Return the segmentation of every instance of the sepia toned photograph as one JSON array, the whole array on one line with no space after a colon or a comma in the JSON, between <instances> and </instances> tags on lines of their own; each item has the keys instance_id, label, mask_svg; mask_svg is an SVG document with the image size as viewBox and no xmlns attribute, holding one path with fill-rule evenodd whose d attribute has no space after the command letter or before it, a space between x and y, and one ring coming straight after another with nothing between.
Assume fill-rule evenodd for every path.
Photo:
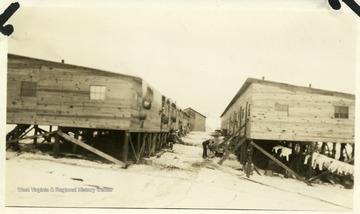
<instances>
[{"instance_id":1,"label":"sepia toned photograph","mask_svg":"<svg viewBox=\"0 0 360 214\"><path fill-rule=\"evenodd\" d=\"M318 0L272 1L260 0L156 1L38 1L2 2L1 57L4 92L1 102L4 120L3 125L4 197L5 213L50 212L54 211L99 212L241 212L356 212L355 152L357 37L359 16L354 8L345 1Z\"/></svg>"}]
</instances>

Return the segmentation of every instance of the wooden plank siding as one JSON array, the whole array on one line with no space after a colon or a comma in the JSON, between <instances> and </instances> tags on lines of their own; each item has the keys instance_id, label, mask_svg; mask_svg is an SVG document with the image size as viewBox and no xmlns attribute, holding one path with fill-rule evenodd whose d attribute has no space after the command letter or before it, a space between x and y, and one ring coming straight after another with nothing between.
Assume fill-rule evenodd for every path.
<instances>
[{"instance_id":1,"label":"wooden plank siding","mask_svg":"<svg viewBox=\"0 0 360 214\"><path fill-rule=\"evenodd\" d=\"M226 129L228 134L233 135L237 130L238 132L239 128L245 124L245 118L249 118L249 115L245 115L249 113L252 106L252 97L253 89L251 85L242 93L242 94L229 108L226 112L221 118L221 125L222 129ZM246 128L246 136L250 138L250 123L248 123ZM245 133L244 132L245 130L241 130L241 135L242 137ZM248 112L245 111L248 110Z\"/></svg>"},{"instance_id":2,"label":"wooden plank siding","mask_svg":"<svg viewBox=\"0 0 360 214\"><path fill-rule=\"evenodd\" d=\"M290 85L282 83L253 79L249 78L242 87L221 116L223 129L227 129L232 134L237 127L234 122L235 118L239 116L238 109L243 106L247 101L250 105L249 120L247 137L251 139L266 140L293 141L324 142L347 143L354 143L355 103L355 96L350 94L343 93ZM335 118L335 106L344 106L348 107L348 118ZM281 106L285 107L286 111L277 109L276 106Z\"/></svg>"},{"instance_id":3,"label":"wooden plank siding","mask_svg":"<svg viewBox=\"0 0 360 214\"><path fill-rule=\"evenodd\" d=\"M169 125L165 126L161 126L161 116L159 113L162 107L162 95L140 78L132 76L108 72L94 69L54 62L13 55L8 55L7 112L7 124L29 124L50 125L70 127L106 129L151 132L168 131ZM36 83L36 95L31 97L21 96L21 86L23 81ZM91 94L90 90L91 86L106 86L105 99L94 100L90 98ZM145 91L149 87L153 90L154 95L150 109L144 109L142 105ZM140 117L145 114L147 119L141 121Z\"/></svg>"},{"instance_id":4,"label":"wooden plank siding","mask_svg":"<svg viewBox=\"0 0 360 214\"><path fill-rule=\"evenodd\" d=\"M298 90L289 90L279 87L271 85L254 83L252 99L253 103L251 111L251 138L256 139L286 140L289 141L314 141L344 143L354 143L355 100L350 98L323 94L314 93ZM349 119L334 118L335 106L349 106ZM277 115L275 109L276 103L284 105L288 105L288 115Z\"/></svg>"}]
</instances>

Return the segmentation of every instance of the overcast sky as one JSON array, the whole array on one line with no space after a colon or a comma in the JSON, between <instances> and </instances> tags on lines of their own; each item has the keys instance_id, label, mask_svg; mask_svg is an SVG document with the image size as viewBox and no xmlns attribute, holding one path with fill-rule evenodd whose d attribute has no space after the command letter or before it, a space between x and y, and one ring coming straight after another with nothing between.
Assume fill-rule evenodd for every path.
<instances>
[{"instance_id":1,"label":"overcast sky","mask_svg":"<svg viewBox=\"0 0 360 214\"><path fill-rule=\"evenodd\" d=\"M331 11L326 0L260 1L198 1L177 1L155 1L150 5L140 1L119 1L106 5L66 2L57 6L53 3L33 4L20 0L21 7L10 19L16 30L8 40L9 53L16 54L60 62L63 58L66 63L101 69L109 71L139 76L165 95L175 100L181 108L191 107L209 117L219 117L225 108L248 77L259 78L263 76L268 80L306 86L310 83L315 88L351 93L355 94L356 44L356 21L358 17L344 5L340 12Z\"/></svg>"}]
</instances>

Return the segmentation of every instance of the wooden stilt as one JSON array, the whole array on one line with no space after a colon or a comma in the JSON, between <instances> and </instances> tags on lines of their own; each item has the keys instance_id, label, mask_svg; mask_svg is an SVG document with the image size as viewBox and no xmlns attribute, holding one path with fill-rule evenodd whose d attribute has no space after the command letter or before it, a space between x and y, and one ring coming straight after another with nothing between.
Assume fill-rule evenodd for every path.
<instances>
[{"instance_id":1,"label":"wooden stilt","mask_svg":"<svg viewBox=\"0 0 360 214\"><path fill-rule=\"evenodd\" d=\"M125 131L124 141L123 146L123 161L126 165L128 161L128 157L129 143L129 139L130 135L128 131Z\"/></svg>"},{"instance_id":2,"label":"wooden stilt","mask_svg":"<svg viewBox=\"0 0 360 214\"><path fill-rule=\"evenodd\" d=\"M131 147L136 160L136 164L139 160L137 159L139 159L133 144L132 137L130 133L129 142Z\"/></svg>"},{"instance_id":3,"label":"wooden stilt","mask_svg":"<svg viewBox=\"0 0 360 214\"><path fill-rule=\"evenodd\" d=\"M49 132L52 132L52 126L49 126Z\"/></svg>"},{"instance_id":4,"label":"wooden stilt","mask_svg":"<svg viewBox=\"0 0 360 214\"><path fill-rule=\"evenodd\" d=\"M320 154L323 154L324 155L326 151L326 149L327 143L323 142L321 147Z\"/></svg>"},{"instance_id":5,"label":"wooden stilt","mask_svg":"<svg viewBox=\"0 0 360 214\"><path fill-rule=\"evenodd\" d=\"M72 151L74 153L78 152L77 151L78 145L77 144L73 144ZM74 134L74 138L78 140L79 138L79 132L77 129Z\"/></svg>"},{"instance_id":6,"label":"wooden stilt","mask_svg":"<svg viewBox=\"0 0 360 214\"><path fill-rule=\"evenodd\" d=\"M351 157L354 158L355 154L355 144L352 144L352 150Z\"/></svg>"},{"instance_id":7,"label":"wooden stilt","mask_svg":"<svg viewBox=\"0 0 360 214\"><path fill-rule=\"evenodd\" d=\"M60 138L58 134L55 135L55 140L53 148L53 155L56 159L58 157L60 150Z\"/></svg>"},{"instance_id":8,"label":"wooden stilt","mask_svg":"<svg viewBox=\"0 0 360 214\"><path fill-rule=\"evenodd\" d=\"M141 141L141 133L139 132L138 131L137 136L136 149L136 153L139 154L140 153Z\"/></svg>"},{"instance_id":9,"label":"wooden stilt","mask_svg":"<svg viewBox=\"0 0 360 214\"><path fill-rule=\"evenodd\" d=\"M151 133L149 133L147 145L147 157L149 158L151 156L152 142L153 134Z\"/></svg>"},{"instance_id":10,"label":"wooden stilt","mask_svg":"<svg viewBox=\"0 0 360 214\"><path fill-rule=\"evenodd\" d=\"M140 162L145 151L147 137L147 133L144 133L143 136L142 141L142 145L138 156L139 160L137 163L141 163Z\"/></svg>"},{"instance_id":11,"label":"wooden stilt","mask_svg":"<svg viewBox=\"0 0 360 214\"><path fill-rule=\"evenodd\" d=\"M346 144L345 143L344 149L347 160L350 160L351 159L348 152L346 146L348 145Z\"/></svg>"},{"instance_id":12,"label":"wooden stilt","mask_svg":"<svg viewBox=\"0 0 360 214\"><path fill-rule=\"evenodd\" d=\"M335 159L336 153L336 143L333 143L332 153L331 157Z\"/></svg>"},{"instance_id":13,"label":"wooden stilt","mask_svg":"<svg viewBox=\"0 0 360 214\"><path fill-rule=\"evenodd\" d=\"M313 169L312 165L313 159L313 144L311 141L308 145L308 155L310 155L310 157L308 161L308 173L307 177L308 179L312 177L313 175Z\"/></svg>"},{"instance_id":14,"label":"wooden stilt","mask_svg":"<svg viewBox=\"0 0 360 214\"><path fill-rule=\"evenodd\" d=\"M151 141L150 148L150 154L152 157L155 153L156 139L156 134L154 133L152 133Z\"/></svg>"},{"instance_id":15,"label":"wooden stilt","mask_svg":"<svg viewBox=\"0 0 360 214\"><path fill-rule=\"evenodd\" d=\"M251 139L251 143L248 145L247 156L247 160L245 166L245 170L244 170L246 174L247 178L249 178L253 171L253 163L252 159L253 153L253 146L254 145L250 144L254 142Z\"/></svg>"},{"instance_id":16,"label":"wooden stilt","mask_svg":"<svg viewBox=\"0 0 360 214\"><path fill-rule=\"evenodd\" d=\"M339 161L344 161L345 160L344 151L346 144L345 143L341 143L340 146L340 154Z\"/></svg>"},{"instance_id":17,"label":"wooden stilt","mask_svg":"<svg viewBox=\"0 0 360 214\"><path fill-rule=\"evenodd\" d=\"M37 135L38 133L38 125L34 125L34 135ZM37 138L34 138L33 140L33 144L37 144Z\"/></svg>"}]
</instances>

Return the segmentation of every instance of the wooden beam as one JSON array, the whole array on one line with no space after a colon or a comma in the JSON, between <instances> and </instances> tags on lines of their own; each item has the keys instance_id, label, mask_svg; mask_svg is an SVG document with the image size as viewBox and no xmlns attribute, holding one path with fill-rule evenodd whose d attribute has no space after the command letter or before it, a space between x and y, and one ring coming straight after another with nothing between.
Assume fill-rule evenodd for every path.
<instances>
[{"instance_id":1,"label":"wooden beam","mask_svg":"<svg viewBox=\"0 0 360 214\"><path fill-rule=\"evenodd\" d=\"M136 151L134 147L131 135L131 133L129 138L130 142L129 142L131 147L136 160L136 162L140 161L137 159L139 159L136 153Z\"/></svg>"},{"instance_id":2,"label":"wooden beam","mask_svg":"<svg viewBox=\"0 0 360 214\"><path fill-rule=\"evenodd\" d=\"M283 168L287 171L295 176L295 177L304 182L308 185L311 186L310 182L307 180L303 178L288 167L280 161L274 157L265 150L256 144L255 142L251 141L251 145L252 145L257 149L268 157Z\"/></svg>"},{"instance_id":3,"label":"wooden beam","mask_svg":"<svg viewBox=\"0 0 360 214\"><path fill-rule=\"evenodd\" d=\"M313 168L312 164L313 160L313 142L310 142L308 145L308 153L310 156L309 160L308 161L308 171L307 178L310 179L313 175Z\"/></svg>"},{"instance_id":4,"label":"wooden beam","mask_svg":"<svg viewBox=\"0 0 360 214\"><path fill-rule=\"evenodd\" d=\"M232 153L247 140L246 137L241 138L240 140L232 150L225 150L225 153L218 163L219 165L223 165L222 164L228 157L231 153Z\"/></svg>"},{"instance_id":5,"label":"wooden beam","mask_svg":"<svg viewBox=\"0 0 360 214\"><path fill-rule=\"evenodd\" d=\"M26 137L14 139L7 141L5 142L7 143L11 143L26 139L31 139L40 137L45 136L49 136L57 132L55 131L52 132L44 133L36 135Z\"/></svg>"},{"instance_id":6,"label":"wooden beam","mask_svg":"<svg viewBox=\"0 0 360 214\"><path fill-rule=\"evenodd\" d=\"M34 129L34 126L28 130L20 135L18 138L22 138L28 134L28 133ZM33 134L36 135L38 134Z\"/></svg>"},{"instance_id":7,"label":"wooden beam","mask_svg":"<svg viewBox=\"0 0 360 214\"><path fill-rule=\"evenodd\" d=\"M138 131L137 136L136 149L136 153L139 154L140 153L141 141L141 133L139 132Z\"/></svg>"},{"instance_id":8,"label":"wooden beam","mask_svg":"<svg viewBox=\"0 0 360 214\"><path fill-rule=\"evenodd\" d=\"M38 125L34 125L34 135L37 135L38 133ZM33 140L33 144L37 144L37 138L34 138ZM41 133L41 132L40 131L40 133Z\"/></svg>"},{"instance_id":9,"label":"wooden beam","mask_svg":"<svg viewBox=\"0 0 360 214\"><path fill-rule=\"evenodd\" d=\"M114 158L109 155L108 155L101 151L87 144L86 144L80 140L74 138L60 131L58 131L56 136L59 136L73 143L78 145L79 146L83 147L83 148L100 156L101 157L114 163L117 164L125 166L127 165L125 163L120 161L120 160Z\"/></svg>"},{"instance_id":10,"label":"wooden beam","mask_svg":"<svg viewBox=\"0 0 360 214\"><path fill-rule=\"evenodd\" d=\"M60 142L59 135L55 135L55 142L53 148L53 155L56 159L58 157L60 150Z\"/></svg>"},{"instance_id":11,"label":"wooden beam","mask_svg":"<svg viewBox=\"0 0 360 214\"><path fill-rule=\"evenodd\" d=\"M144 133L143 137L142 141L143 140L142 144L139 154L138 158L139 157L138 161L135 163L140 163L140 161L144 152L146 144L146 141L147 133Z\"/></svg>"},{"instance_id":12,"label":"wooden beam","mask_svg":"<svg viewBox=\"0 0 360 214\"><path fill-rule=\"evenodd\" d=\"M73 144L72 151L74 153L78 152L77 151L78 144L77 146L77 144ZM74 134L74 138L78 140L79 138L79 132L77 129Z\"/></svg>"},{"instance_id":13,"label":"wooden beam","mask_svg":"<svg viewBox=\"0 0 360 214\"><path fill-rule=\"evenodd\" d=\"M125 134L123 148L123 161L126 165L127 164L128 158L129 145L129 141L130 135L128 131L125 131Z\"/></svg>"}]
</instances>

